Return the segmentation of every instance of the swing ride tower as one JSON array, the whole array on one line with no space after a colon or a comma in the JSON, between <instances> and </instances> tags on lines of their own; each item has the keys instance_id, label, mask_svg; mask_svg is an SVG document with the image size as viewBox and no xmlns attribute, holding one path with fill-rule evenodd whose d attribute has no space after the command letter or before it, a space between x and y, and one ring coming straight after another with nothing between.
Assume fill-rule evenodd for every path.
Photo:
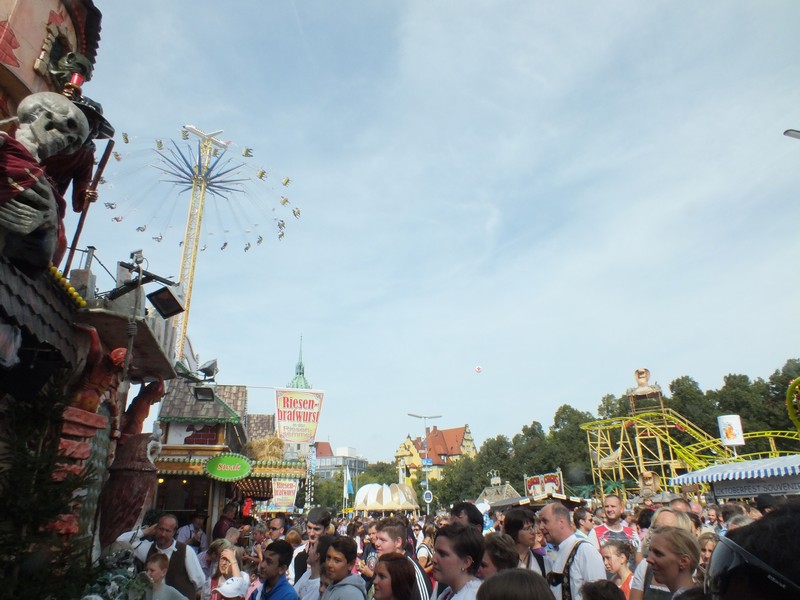
<instances>
[{"instance_id":1,"label":"swing ride tower","mask_svg":"<svg viewBox=\"0 0 800 600\"><path fill-rule=\"evenodd\" d=\"M184 311L175 317L174 327L176 332L175 353L177 360L181 360L185 354L184 348L187 334L195 272L206 197L207 192L219 194L240 191L234 186L244 180L224 177L235 169L216 169L229 145L216 138L223 130L207 133L191 125L186 125L183 129L183 138L188 139L190 133L199 138L196 158L177 149L168 156L163 152L159 152L162 160L162 166L156 167L174 178L170 182L191 190L185 233L182 245L179 279L184 297Z\"/></svg>"},{"instance_id":2,"label":"swing ride tower","mask_svg":"<svg viewBox=\"0 0 800 600\"><path fill-rule=\"evenodd\" d=\"M183 358L185 341L187 333L192 293L206 194L214 168L220 157L214 158L214 149L226 149L227 145L216 138L222 131L205 133L191 126L186 126L185 130L199 137L199 150L196 164L192 166L191 195L181 257L179 280L183 290L185 302L185 311L176 316L175 328L177 333L175 350L177 360Z\"/></svg>"},{"instance_id":3,"label":"swing ride tower","mask_svg":"<svg viewBox=\"0 0 800 600\"><path fill-rule=\"evenodd\" d=\"M261 246L269 229L274 228L277 239L282 240L285 234L286 222L277 211L283 209L296 219L301 217L300 208L292 205L282 188L287 188L291 182L288 176L272 181L265 168L252 164L253 150L248 147L240 148L243 160L235 155L233 142L218 139L222 131L205 132L192 125L181 127L181 138L185 143L155 139L155 161L150 150L144 153L137 149L125 148L138 137L122 133L123 147L114 154L115 161L123 163L127 172L137 172L132 162L138 157L145 156L149 162L137 168L154 168L165 175L156 182L171 184L179 197L189 196L187 220L174 229L175 235L184 228L184 236L180 242L181 252L179 282L183 297L184 312L172 318L174 358L180 361L190 356L187 340L198 254L208 248L209 236L222 232L223 238L218 250L223 251L230 245L226 236L229 230L238 231L244 253ZM143 192L140 186L129 196L120 190L119 195L135 201L120 204L123 214L116 214L111 220L118 224L134 215L150 200L149 217L139 221L135 231L142 234L158 219L152 239L158 244L172 227L170 221L177 207L184 204L170 194L157 203L152 201L154 195ZM106 203L106 209L117 210L117 203ZM234 195L243 201L233 202ZM119 181L124 182L124 174L114 174L121 175ZM136 202L137 193L142 202Z\"/></svg>"}]
</instances>

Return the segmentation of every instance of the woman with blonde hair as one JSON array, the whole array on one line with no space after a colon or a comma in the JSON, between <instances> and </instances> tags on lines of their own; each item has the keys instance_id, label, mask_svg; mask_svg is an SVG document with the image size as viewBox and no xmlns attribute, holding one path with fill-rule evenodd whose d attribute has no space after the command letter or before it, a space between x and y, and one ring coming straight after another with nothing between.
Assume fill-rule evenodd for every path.
<instances>
[{"instance_id":1,"label":"woman with blonde hair","mask_svg":"<svg viewBox=\"0 0 800 600\"><path fill-rule=\"evenodd\" d=\"M699 535L698 542L700 549L700 561L695 577L696 582L700 585L704 584L705 574L711 559L712 554L719 541L718 535L713 532L706 532Z\"/></svg>"},{"instance_id":2,"label":"woman with blonde hair","mask_svg":"<svg viewBox=\"0 0 800 600\"><path fill-rule=\"evenodd\" d=\"M690 533L692 529L692 523L685 513L669 507L664 507L657 510L652 519L652 524L642 544L640 551L637 555L638 563L631 581L631 588L629 600L669 600L672 596L667 587L654 578L653 570L643 558L647 556L652 539L659 528L668 527L677 527Z\"/></svg>"},{"instance_id":3,"label":"woman with blonde hair","mask_svg":"<svg viewBox=\"0 0 800 600\"><path fill-rule=\"evenodd\" d=\"M662 584L666 586L673 595L673 600L686 590L696 587L693 576L700 559L700 549L696 538L692 533L680 527L658 527L652 538L647 561L651 568L656 579Z\"/></svg>"},{"instance_id":4,"label":"woman with blonde hair","mask_svg":"<svg viewBox=\"0 0 800 600\"><path fill-rule=\"evenodd\" d=\"M202 600L221 600L222 596L218 590L222 585L229 581L226 586L226 590L236 589L241 591L240 596L245 596L250 584L249 575L242 573L243 549L231 546L227 546L221 551L215 573L206 579L202 592Z\"/></svg>"}]
</instances>

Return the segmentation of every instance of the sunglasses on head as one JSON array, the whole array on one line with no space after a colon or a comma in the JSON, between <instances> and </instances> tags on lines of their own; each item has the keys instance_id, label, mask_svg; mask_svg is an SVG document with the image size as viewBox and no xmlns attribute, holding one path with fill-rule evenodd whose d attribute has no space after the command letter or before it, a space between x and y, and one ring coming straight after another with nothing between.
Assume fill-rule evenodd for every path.
<instances>
[{"instance_id":1,"label":"sunglasses on head","mask_svg":"<svg viewBox=\"0 0 800 600\"><path fill-rule=\"evenodd\" d=\"M800 586L748 551L726 537L721 537L713 552L707 571L705 579L705 592L711 595L712 600L719 600L727 590L733 572L738 569L746 569L749 577L755 572L785 591L792 591L800 595Z\"/></svg>"}]
</instances>

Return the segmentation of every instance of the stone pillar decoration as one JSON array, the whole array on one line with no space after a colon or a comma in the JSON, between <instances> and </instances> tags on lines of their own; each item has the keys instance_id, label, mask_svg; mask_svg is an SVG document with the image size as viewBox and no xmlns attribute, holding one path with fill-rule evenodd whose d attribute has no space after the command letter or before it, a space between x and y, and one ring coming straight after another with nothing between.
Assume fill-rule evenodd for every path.
<instances>
[{"instance_id":1,"label":"stone pillar decoration","mask_svg":"<svg viewBox=\"0 0 800 600\"><path fill-rule=\"evenodd\" d=\"M110 477L103 489L100 500L100 539L101 547L105 547L114 542L119 535L132 530L139 524L145 511L151 504L158 484L157 469L154 463L155 456L159 453L161 446L157 434L143 433L130 436L125 442L118 447L115 460L109 469Z\"/></svg>"},{"instance_id":2,"label":"stone pillar decoration","mask_svg":"<svg viewBox=\"0 0 800 600\"><path fill-rule=\"evenodd\" d=\"M306 513L314 504L314 478L316 471L316 447L313 441L310 444L308 457L307 460L306 485L306 494L305 507Z\"/></svg>"},{"instance_id":3,"label":"stone pillar decoration","mask_svg":"<svg viewBox=\"0 0 800 600\"><path fill-rule=\"evenodd\" d=\"M62 480L70 473L79 473L85 466L92 453L92 441L100 430L106 430L109 424L108 417L96 413L87 411L72 406L66 408L63 414L63 422L59 447L59 451L63 458L57 470L53 473L53 477L58 480ZM53 528L60 534L65 535L73 535L79 533L78 516L82 511L83 504L90 497L85 489L75 491L71 514L62 514L60 520Z\"/></svg>"}]
</instances>

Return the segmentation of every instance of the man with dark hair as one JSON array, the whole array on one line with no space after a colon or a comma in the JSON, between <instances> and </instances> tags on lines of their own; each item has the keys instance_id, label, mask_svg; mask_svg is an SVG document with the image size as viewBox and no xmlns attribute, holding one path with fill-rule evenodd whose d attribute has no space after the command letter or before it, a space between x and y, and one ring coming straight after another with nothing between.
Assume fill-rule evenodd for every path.
<instances>
[{"instance_id":1,"label":"man with dark hair","mask_svg":"<svg viewBox=\"0 0 800 600\"><path fill-rule=\"evenodd\" d=\"M274 541L280 539L284 539L286 531L286 518L282 516L277 516L269 522L268 536L270 540Z\"/></svg>"},{"instance_id":2,"label":"man with dark hair","mask_svg":"<svg viewBox=\"0 0 800 600\"><path fill-rule=\"evenodd\" d=\"M307 569L308 547L308 543L312 543L320 536L325 534L330 524L332 515L329 510L319 507L314 507L309 512L307 516L306 531L308 536L308 540L301 551L297 553L287 573L287 578L292 584L298 580Z\"/></svg>"},{"instance_id":3,"label":"man with dark hair","mask_svg":"<svg viewBox=\"0 0 800 600\"><path fill-rule=\"evenodd\" d=\"M720 527L719 521L720 507L716 504L707 504L705 508L705 520L707 525L712 528L714 532L718 532Z\"/></svg>"},{"instance_id":4,"label":"man with dark hair","mask_svg":"<svg viewBox=\"0 0 800 600\"><path fill-rule=\"evenodd\" d=\"M741 515L746 515L744 506L736 502L727 502L721 506L719 518L720 520L720 526L719 535L722 536L726 535L729 527L729 522L734 516Z\"/></svg>"},{"instance_id":5,"label":"man with dark hair","mask_svg":"<svg viewBox=\"0 0 800 600\"><path fill-rule=\"evenodd\" d=\"M340 536L333 539L328 549L325 564L325 570L330 582L322 598L326 600L366 600L366 591L364 581L359 575L352 573L357 556L357 544L352 538Z\"/></svg>"},{"instance_id":6,"label":"man with dark hair","mask_svg":"<svg viewBox=\"0 0 800 600\"><path fill-rule=\"evenodd\" d=\"M197 510L193 514L189 523L178 529L176 537L177 541L185 543L190 547L198 554L208 549L208 537L204 530L204 525L208 513L204 510Z\"/></svg>"},{"instance_id":7,"label":"man with dark hair","mask_svg":"<svg viewBox=\"0 0 800 600\"><path fill-rule=\"evenodd\" d=\"M378 556L394 552L405 554L414 567L415 573L415 600L430 600L432 588L430 579L419 565L405 549L406 527L402 521L394 517L388 517L380 520L376 526L376 534L374 542Z\"/></svg>"},{"instance_id":8,"label":"man with dark hair","mask_svg":"<svg viewBox=\"0 0 800 600\"><path fill-rule=\"evenodd\" d=\"M308 550L307 571L294 583L294 588L298 595L298 600L318 600L320 593L320 582L322 573L325 567L328 549L334 538L332 536L324 535L317 538L315 542L309 544Z\"/></svg>"},{"instance_id":9,"label":"man with dark hair","mask_svg":"<svg viewBox=\"0 0 800 600\"><path fill-rule=\"evenodd\" d=\"M776 501L773 495L766 493L762 493L764 494L759 494L756 498L756 508L763 514L770 512L776 508Z\"/></svg>"},{"instance_id":10,"label":"man with dark hair","mask_svg":"<svg viewBox=\"0 0 800 600\"><path fill-rule=\"evenodd\" d=\"M770 512L752 524L732 530L715 547L706 575L707 590L714 600L795 600L800 597L800 562L796 559L800 553L800 503L790 503Z\"/></svg>"},{"instance_id":11,"label":"man with dark hair","mask_svg":"<svg viewBox=\"0 0 800 600\"><path fill-rule=\"evenodd\" d=\"M375 541L377 534L377 523L374 521L370 521L367 526L367 542L364 546L362 556L362 560L357 560L357 568L365 582L367 589L371 588L374 578L374 572L378 559L378 555L375 546Z\"/></svg>"},{"instance_id":12,"label":"man with dark hair","mask_svg":"<svg viewBox=\"0 0 800 600\"><path fill-rule=\"evenodd\" d=\"M233 502L228 502L223 508L222 513L212 531L212 540L224 538L227 532L234 524L234 518L237 512L237 504Z\"/></svg>"},{"instance_id":13,"label":"man with dark hair","mask_svg":"<svg viewBox=\"0 0 800 600\"><path fill-rule=\"evenodd\" d=\"M262 590L254 592L258 600L297 600L297 594L286 578L286 573L292 561L293 549L291 545L284 540L276 540L264 550L262 562L259 566L259 576L263 581Z\"/></svg>"},{"instance_id":14,"label":"man with dark hair","mask_svg":"<svg viewBox=\"0 0 800 600\"><path fill-rule=\"evenodd\" d=\"M581 507L575 510L572 515L573 523L576 529L575 533L577 537L584 539L588 539L588 536L594 527L593 516L587 508Z\"/></svg>"},{"instance_id":15,"label":"man with dark hair","mask_svg":"<svg viewBox=\"0 0 800 600\"><path fill-rule=\"evenodd\" d=\"M450 512L451 517L450 522L455 523L459 523L466 526L472 526L481 531L483 530L483 516L479 509L473 504L469 502L462 502L454 505Z\"/></svg>"}]
</instances>

